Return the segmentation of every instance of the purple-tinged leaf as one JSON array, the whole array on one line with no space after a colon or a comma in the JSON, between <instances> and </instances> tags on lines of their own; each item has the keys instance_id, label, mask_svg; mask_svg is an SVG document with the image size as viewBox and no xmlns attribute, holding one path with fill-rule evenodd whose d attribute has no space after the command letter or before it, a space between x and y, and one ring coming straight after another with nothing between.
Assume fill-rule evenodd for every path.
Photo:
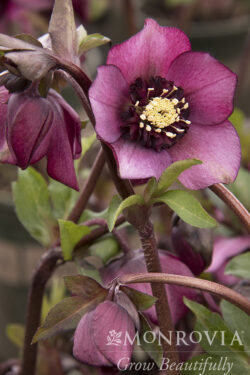
<instances>
[{"instance_id":1,"label":"purple-tinged leaf","mask_svg":"<svg viewBox=\"0 0 250 375\"><path fill-rule=\"evenodd\" d=\"M100 302L104 300L107 295L107 291L103 289L102 291L96 294L87 296L80 296L70 297L63 300L51 309L44 322L41 327L39 327L33 339L33 343L39 341L37 340L46 339L56 334L66 330L70 330L75 328L84 314L90 310L96 307Z\"/></svg>"},{"instance_id":2,"label":"purple-tinged leaf","mask_svg":"<svg viewBox=\"0 0 250 375\"><path fill-rule=\"evenodd\" d=\"M74 276L65 276L64 279L65 284L67 288L72 294L85 297L86 298L90 298L96 295L103 294L101 293L106 294L107 292L108 291L104 288L98 283L93 279L89 277L81 275L78 275Z\"/></svg>"}]
</instances>

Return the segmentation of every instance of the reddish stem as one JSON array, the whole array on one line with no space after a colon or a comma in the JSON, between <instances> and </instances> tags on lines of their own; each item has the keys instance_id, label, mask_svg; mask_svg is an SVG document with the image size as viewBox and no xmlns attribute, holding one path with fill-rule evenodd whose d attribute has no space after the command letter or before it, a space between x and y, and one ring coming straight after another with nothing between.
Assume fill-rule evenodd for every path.
<instances>
[{"instance_id":1,"label":"reddish stem","mask_svg":"<svg viewBox=\"0 0 250 375\"><path fill-rule=\"evenodd\" d=\"M140 274L130 274L119 277L119 282L123 284L138 283L152 283L150 284L159 283L173 285L183 286L193 288L214 294L226 300L240 308L248 314L250 314L250 301L240 294L229 288L217 283L197 278L185 276L168 274L162 273L144 273Z\"/></svg>"}]
</instances>

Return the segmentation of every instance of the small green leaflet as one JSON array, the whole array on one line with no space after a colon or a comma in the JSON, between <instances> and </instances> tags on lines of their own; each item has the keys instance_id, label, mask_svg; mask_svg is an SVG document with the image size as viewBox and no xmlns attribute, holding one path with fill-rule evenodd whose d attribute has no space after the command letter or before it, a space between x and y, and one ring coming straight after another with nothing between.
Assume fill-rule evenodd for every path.
<instances>
[{"instance_id":1,"label":"small green leaflet","mask_svg":"<svg viewBox=\"0 0 250 375\"><path fill-rule=\"evenodd\" d=\"M91 230L90 229L89 227L82 225L78 225L70 221L62 220L58 220L59 224L61 243L61 244L64 260L71 260L72 258L72 253L76 244L80 241L83 236L89 234Z\"/></svg>"},{"instance_id":2,"label":"small green leaflet","mask_svg":"<svg viewBox=\"0 0 250 375\"><path fill-rule=\"evenodd\" d=\"M185 159L187 160L183 160L177 161L171 164L162 174L159 180L156 192L152 195L155 196L159 196L171 186L178 178L182 172L190 168L190 167L203 163L199 160L195 159Z\"/></svg>"},{"instance_id":3,"label":"small green leaflet","mask_svg":"<svg viewBox=\"0 0 250 375\"><path fill-rule=\"evenodd\" d=\"M201 228L208 228L216 226L216 222L204 209L201 205L196 199L193 195L186 191L180 190L170 190L165 193L159 197L153 199L153 203L163 202L169 206L172 210L176 212L181 219L191 225Z\"/></svg>"},{"instance_id":4,"label":"small green leaflet","mask_svg":"<svg viewBox=\"0 0 250 375\"><path fill-rule=\"evenodd\" d=\"M124 200L122 202L122 199L116 195L113 197L110 203L107 214L107 223L110 231L112 231L115 225L115 223L118 217L122 212L125 209L136 204L141 205L144 203L144 199L140 195L136 194L130 196Z\"/></svg>"}]
</instances>

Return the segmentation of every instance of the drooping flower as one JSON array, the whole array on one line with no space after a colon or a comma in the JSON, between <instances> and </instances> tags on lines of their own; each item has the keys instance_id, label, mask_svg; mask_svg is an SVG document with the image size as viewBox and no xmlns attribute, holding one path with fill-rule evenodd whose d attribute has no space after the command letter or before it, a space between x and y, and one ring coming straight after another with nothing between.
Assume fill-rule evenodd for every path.
<instances>
[{"instance_id":1,"label":"drooping flower","mask_svg":"<svg viewBox=\"0 0 250 375\"><path fill-rule=\"evenodd\" d=\"M41 97L36 91L27 90L22 93L14 94L9 94L5 87L0 87L0 162L15 164L23 169L47 156L47 170L49 175L53 178L75 189L79 189L75 173L73 160L79 157L81 153L81 122L77 113L64 101L62 97L53 90L50 90L46 98Z\"/></svg>"},{"instance_id":2,"label":"drooping flower","mask_svg":"<svg viewBox=\"0 0 250 375\"><path fill-rule=\"evenodd\" d=\"M97 308L85 314L80 321L75 331L73 353L77 359L85 363L95 366L111 366L119 364L119 368L122 369L126 367L130 362L133 350L133 346L129 340L126 340L126 334L130 336L133 340L135 333L134 323L125 309L116 303L109 301L102 302Z\"/></svg>"},{"instance_id":3,"label":"drooping flower","mask_svg":"<svg viewBox=\"0 0 250 375\"><path fill-rule=\"evenodd\" d=\"M97 77L90 90L90 99L96 120L96 131L99 137L113 149L121 178L138 179L146 179L154 176L158 179L161 174L172 162L188 158L197 158L204 164L194 166L181 174L180 180L187 188L198 189L220 182L229 183L236 178L240 162L240 145L236 131L227 119L233 109L233 100L236 84L236 75L208 54L191 51L190 43L186 35L176 28L159 26L155 21L147 19L143 30L125 42L112 48L109 53L106 65L99 68Z\"/></svg>"},{"instance_id":4,"label":"drooping flower","mask_svg":"<svg viewBox=\"0 0 250 375\"><path fill-rule=\"evenodd\" d=\"M141 250L135 250L137 251L132 251L125 256L118 260L115 260L102 270L101 275L104 283L107 284L117 277L127 274L135 273L134 274L147 272L143 251ZM173 322L175 324L189 311L182 301L184 296L190 299L195 300L199 299L199 294L194 290L185 287L170 285L172 286L166 285L166 290ZM164 250L159 250L159 255L161 264L162 272L171 274L175 274L192 277L193 275L189 268L174 255ZM141 283L139 284L131 284L128 286L147 294L152 295L151 285L147 283ZM144 311L145 316L149 317L152 322L157 323L157 319L155 306L151 306L148 310Z\"/></svg>"}]
</instances>

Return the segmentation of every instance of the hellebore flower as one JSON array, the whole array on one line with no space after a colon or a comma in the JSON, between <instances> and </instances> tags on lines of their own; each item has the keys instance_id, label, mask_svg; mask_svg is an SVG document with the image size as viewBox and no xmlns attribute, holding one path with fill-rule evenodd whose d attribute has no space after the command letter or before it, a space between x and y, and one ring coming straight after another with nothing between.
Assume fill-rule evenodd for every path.
<instances>
[{"instance_id":1,"label":"hellebore flower","mask_svg":"<svg viewBox=\"0 0 250 375\"><path fill-rule=\"evenodd\" d=\"M108 54L107 65L99 68L98 75L91 88L89 94L96 121L96 131L100 139L109 145L113 150L121 177L131 179L146 179L153 176L157 178L172 162L189 158L197 158L204 164L194 166L181 174L180 181L189 189L199 189L220 182L229 183L235 179L240 165L240 145L236 131L227 119L233 109L233 100L236 84L236 75L208 54L191 51L190 43L186 35L176 28L159 26L155 21L147 19L143 30L125 42L112 48Z\"/></svg>"},{"instance_id":2,"label":"hellebore flower","mask_svg":"<svg viewBox=\"0 0 250 375\"><path fill-rule=\"evenodd\" d=\"M240 237L231 238L219 237L215 240L211 265L207 268L206 272L212 273L216 280L221 283L228 285L232 285L239 281L240 279L234 276L225 274L225 269L227 265L231 258L244 252L248 249L250 249L250 236L238 236Z\"/></svg>"},{"instance_id":3,"label":"hellebore flower","mask_svg":"<svg viewBox=\"0 0 250 375\"><path fill-rule=\"evenodd\" d=\"M75 173L73 160L79 157L81 153L81 123L78 114L64 101L62 97L53 90L50 90L47 98L43 98L36 93L29 90L22 93L10 95L4 87L0 87L0 112L1 116L0 125L0 162L15 164L23 169L47 156L47 170L49 175L53 178L75 189L79 189Z\"/></svg>"},{"instance_id":4,"label":"hellebore flower","mask_svg":"<svg viewBox=\"0 0 250 375\"><path fill-rule=\"evenodd\" d=\"M132 338L134 337L135 333L134 323L125 309L114 302L106 301L100 304L99 304L97 308L85 314L80 321L76 329L74 339L73 355L79 360L85 363L96 366L111 366L119 364L119 368L122 369L126 367L130 362L133 350L133 346L127 339L125 341L126 333Z\"/></svg>"},{"instance_id":5,"label":"hellebore flower","mask_svg":"<svg viewBox=\"0 0 250 375\"><path fill-rule=\"evenodd\" d=\"M147 272L143 251L141 250L135 250L137 251L132 251L122 258L113 262L102 270L101 275L104 283L107 284L115 278L127 274L134 273L134 274ZM194 290L184 287L171 285L171 286L166 285L166 291L169 302L172 319L175 325L188 311L187 307L183 304L183 296L187 297L188 299L197 300L199 297L198 293ZM174 255L164 250L159 250L160 261L161 263L162 272L179 275L190 276L192 277L193 275L189 268ZM152 295L151 285L147 283L141 283L139 284L130 284L129 286L144 293ZM153 306L144 312L145 316L149 317L152 322L157 323L157 319L155 307Z\"/></svg>"}]
</instances>

